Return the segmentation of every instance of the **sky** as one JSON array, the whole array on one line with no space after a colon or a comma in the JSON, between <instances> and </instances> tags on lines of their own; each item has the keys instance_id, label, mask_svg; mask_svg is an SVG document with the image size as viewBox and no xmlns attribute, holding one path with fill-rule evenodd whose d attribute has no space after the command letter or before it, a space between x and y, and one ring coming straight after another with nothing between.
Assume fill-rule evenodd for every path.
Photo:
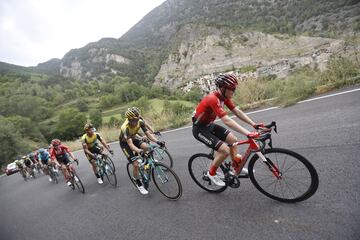
<instances>
[{"instance_id":1,"label":"sky","mask_svg":"<svg viewBox=\"0 0 360 240\"><path fill-rule=\"evenodd\" d=\"M90 42L94 42L106 37L119 38L153 9L166 1L164 0L0 0L0 61L23 66L35 66L39 63L47 61L53 58L61 58L71 49L83 47Z\"/></svg>"}]
</instances>

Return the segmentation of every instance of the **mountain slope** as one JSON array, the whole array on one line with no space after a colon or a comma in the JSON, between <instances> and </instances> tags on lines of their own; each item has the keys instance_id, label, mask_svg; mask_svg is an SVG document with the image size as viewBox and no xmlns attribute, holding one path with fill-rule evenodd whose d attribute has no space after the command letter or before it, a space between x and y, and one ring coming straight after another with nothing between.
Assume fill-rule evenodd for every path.
<instances>
[{"instance_id":1,"label":"mountain slope","mask_svg":"<svg viewBox=\"0 0 360 240\"><path fill-rule=\"evenodd\" d=\"M203 27L203 29L195 28L196 31L200 31L204 36L213 34L220 30L225 29L232 34L240 34L254 31L274 34L279 33L294 35L304 34L314 36L325 36L334 38L360 30L360 4L358 0L321 0L317 1L303 0L217 0L210 1L204 0L193 1L188 0L168 0L148 14L124 35L119 39L103 39L97 42L89 44L83 48L72 50L54 67L54 61L38 65L43 69L49 66L50 72L78 79L96 79L100 80L108 76L120 75L129 77L135 81L152 83L159 71L162 63L167 60L172 52L177 52L181 42L181 33L190 25Z\"/></svg>"}]
</instances>

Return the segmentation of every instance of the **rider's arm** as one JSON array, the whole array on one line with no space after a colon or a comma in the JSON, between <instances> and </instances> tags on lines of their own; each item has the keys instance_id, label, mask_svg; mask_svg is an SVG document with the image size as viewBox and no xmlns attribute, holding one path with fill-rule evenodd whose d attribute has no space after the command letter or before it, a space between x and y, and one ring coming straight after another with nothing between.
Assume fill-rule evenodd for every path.
<instances>
[{"instance_id":1,"label":"rider's arm","mask_svg":"<svg viewBox=\"0 0 360 240\"><path fill-rule=\"evenodd\" d=\"M134 145L132 140L131 138L127 138L126 141L132 151L137 152L139 155L142 151L142 150L138 148Z\"/></svg>"},{"instance_id":2,"label":"rider's arm","mask_svg":"<svg viewBox=\"0 0 360 240\"><path fill-rule=\"evenodd\" d=\"M244 135L248 135L250 132L246 129L241 126L227 115L226 115L221 118L221 119L224 124L235 131L240 133Z\"/></svg>"},{"instance_id":3,"label":"rider's arm","mask_svg":"<svg viewBox=\"0 0 360 240\"><path fill-rule=\"evenodd\" d=\"M150 131L148 130L144 132L146 133L145 134L151 141L156 142L159 140L154 136L153 131L152 133L150 129Z\"/></svg>"},{"instance_id":4,"label":"rider's arm","mask_svg":"<svg viewBox=\"0 0 360 240\"><path fill-rule=\"evenodd\" d=\"M102 137L100 141L104 147L110 152L111 152L111 151L108 145L107 144L107 143Z\"/></svg>"},{"instance_id":5,"label":"rider's arm","mask_svg":"<svg viewBox=\"0 0 360 240\"><path fill-rule=\"evenodd\" d=\"M90 152L86 143L84 143L82 144L84 152L84 153L88 155L92 158L96 157Z\"/></svg>"},{"instance_id":6,"label":"rider's arm","mask_svg":"<svg viewBox=\"0 0 360 240\"><path fill-rule=\"evenodd\" d=\"M238 118L252 126L254 126L256 123L251 119L242 111L237 107L235 107L232 111Z\"/></svg>"}]
</instances>

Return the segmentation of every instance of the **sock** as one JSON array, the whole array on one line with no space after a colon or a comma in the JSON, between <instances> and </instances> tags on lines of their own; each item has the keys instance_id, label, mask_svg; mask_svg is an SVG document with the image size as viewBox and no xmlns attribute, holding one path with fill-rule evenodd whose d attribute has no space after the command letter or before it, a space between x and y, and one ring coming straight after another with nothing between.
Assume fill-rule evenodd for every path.
<instances>
[{"instance_id":1,"label":"sock","mask_svg":"<svg viewBox=\"0 0 360 240\"><path fill-rule=\"evenodd\" d=\"M209 174L212 176L215 176L216 175L216 171L218 167L217 167L213 165L211 165L209 170Z\"/></svg>"},{"instance_id":2,"label":"sock","mask_svg":"<svg viewBox=\"0 0 360 240\"><path fill-rule=\"evenodd\" d=\"M143 185L142 184L140 180L138 179L135 180L136 183L139 187Z\"/></svg>"}]
</instances>

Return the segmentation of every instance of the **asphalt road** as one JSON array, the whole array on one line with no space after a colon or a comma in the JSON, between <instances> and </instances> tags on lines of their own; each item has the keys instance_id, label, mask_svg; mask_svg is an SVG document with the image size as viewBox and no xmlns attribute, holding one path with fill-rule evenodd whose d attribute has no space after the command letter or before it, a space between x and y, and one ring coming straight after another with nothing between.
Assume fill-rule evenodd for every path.
<instances>
[{"instance_id":1,"label":"asphalt road","mask_svg":"<svg viewBox=\"0 0 360 240\"><path fill-rule=\"evenodd\" d=\"M190 127L165 133L164 138L174 159L174 168L182 182L184 196L177 202L167 200L151 184L149 196L143 196L135 189L128 179L125 167L126 161L117 143L112 145L119 184L116 190L107 184L98 185L89 165L82 152L75 153L80 159L78 173L84 183L86 190L85 195L67 188L63 180L57 185L48 182L48 178L44 176L24 183L19 174L0 178L0 239L9 240L29 239L34 240L97 239L268 239L360 239L360 116L360 90L349 93L298 104L291 107L260 112L249 115L256 121L263 122L277 121L279 134L274 136L274 146L292 149L307 157L317 169L320 180L319 188L316 194L306 201L295 204L286 204L271 200L257 190L248 179L242 179L240 189L229 189L220 194L210 194L199 188L191 179L187 169L187 163L190 156L198 152L209 151L192 137Z\"/></svg>"}]
</instances>

